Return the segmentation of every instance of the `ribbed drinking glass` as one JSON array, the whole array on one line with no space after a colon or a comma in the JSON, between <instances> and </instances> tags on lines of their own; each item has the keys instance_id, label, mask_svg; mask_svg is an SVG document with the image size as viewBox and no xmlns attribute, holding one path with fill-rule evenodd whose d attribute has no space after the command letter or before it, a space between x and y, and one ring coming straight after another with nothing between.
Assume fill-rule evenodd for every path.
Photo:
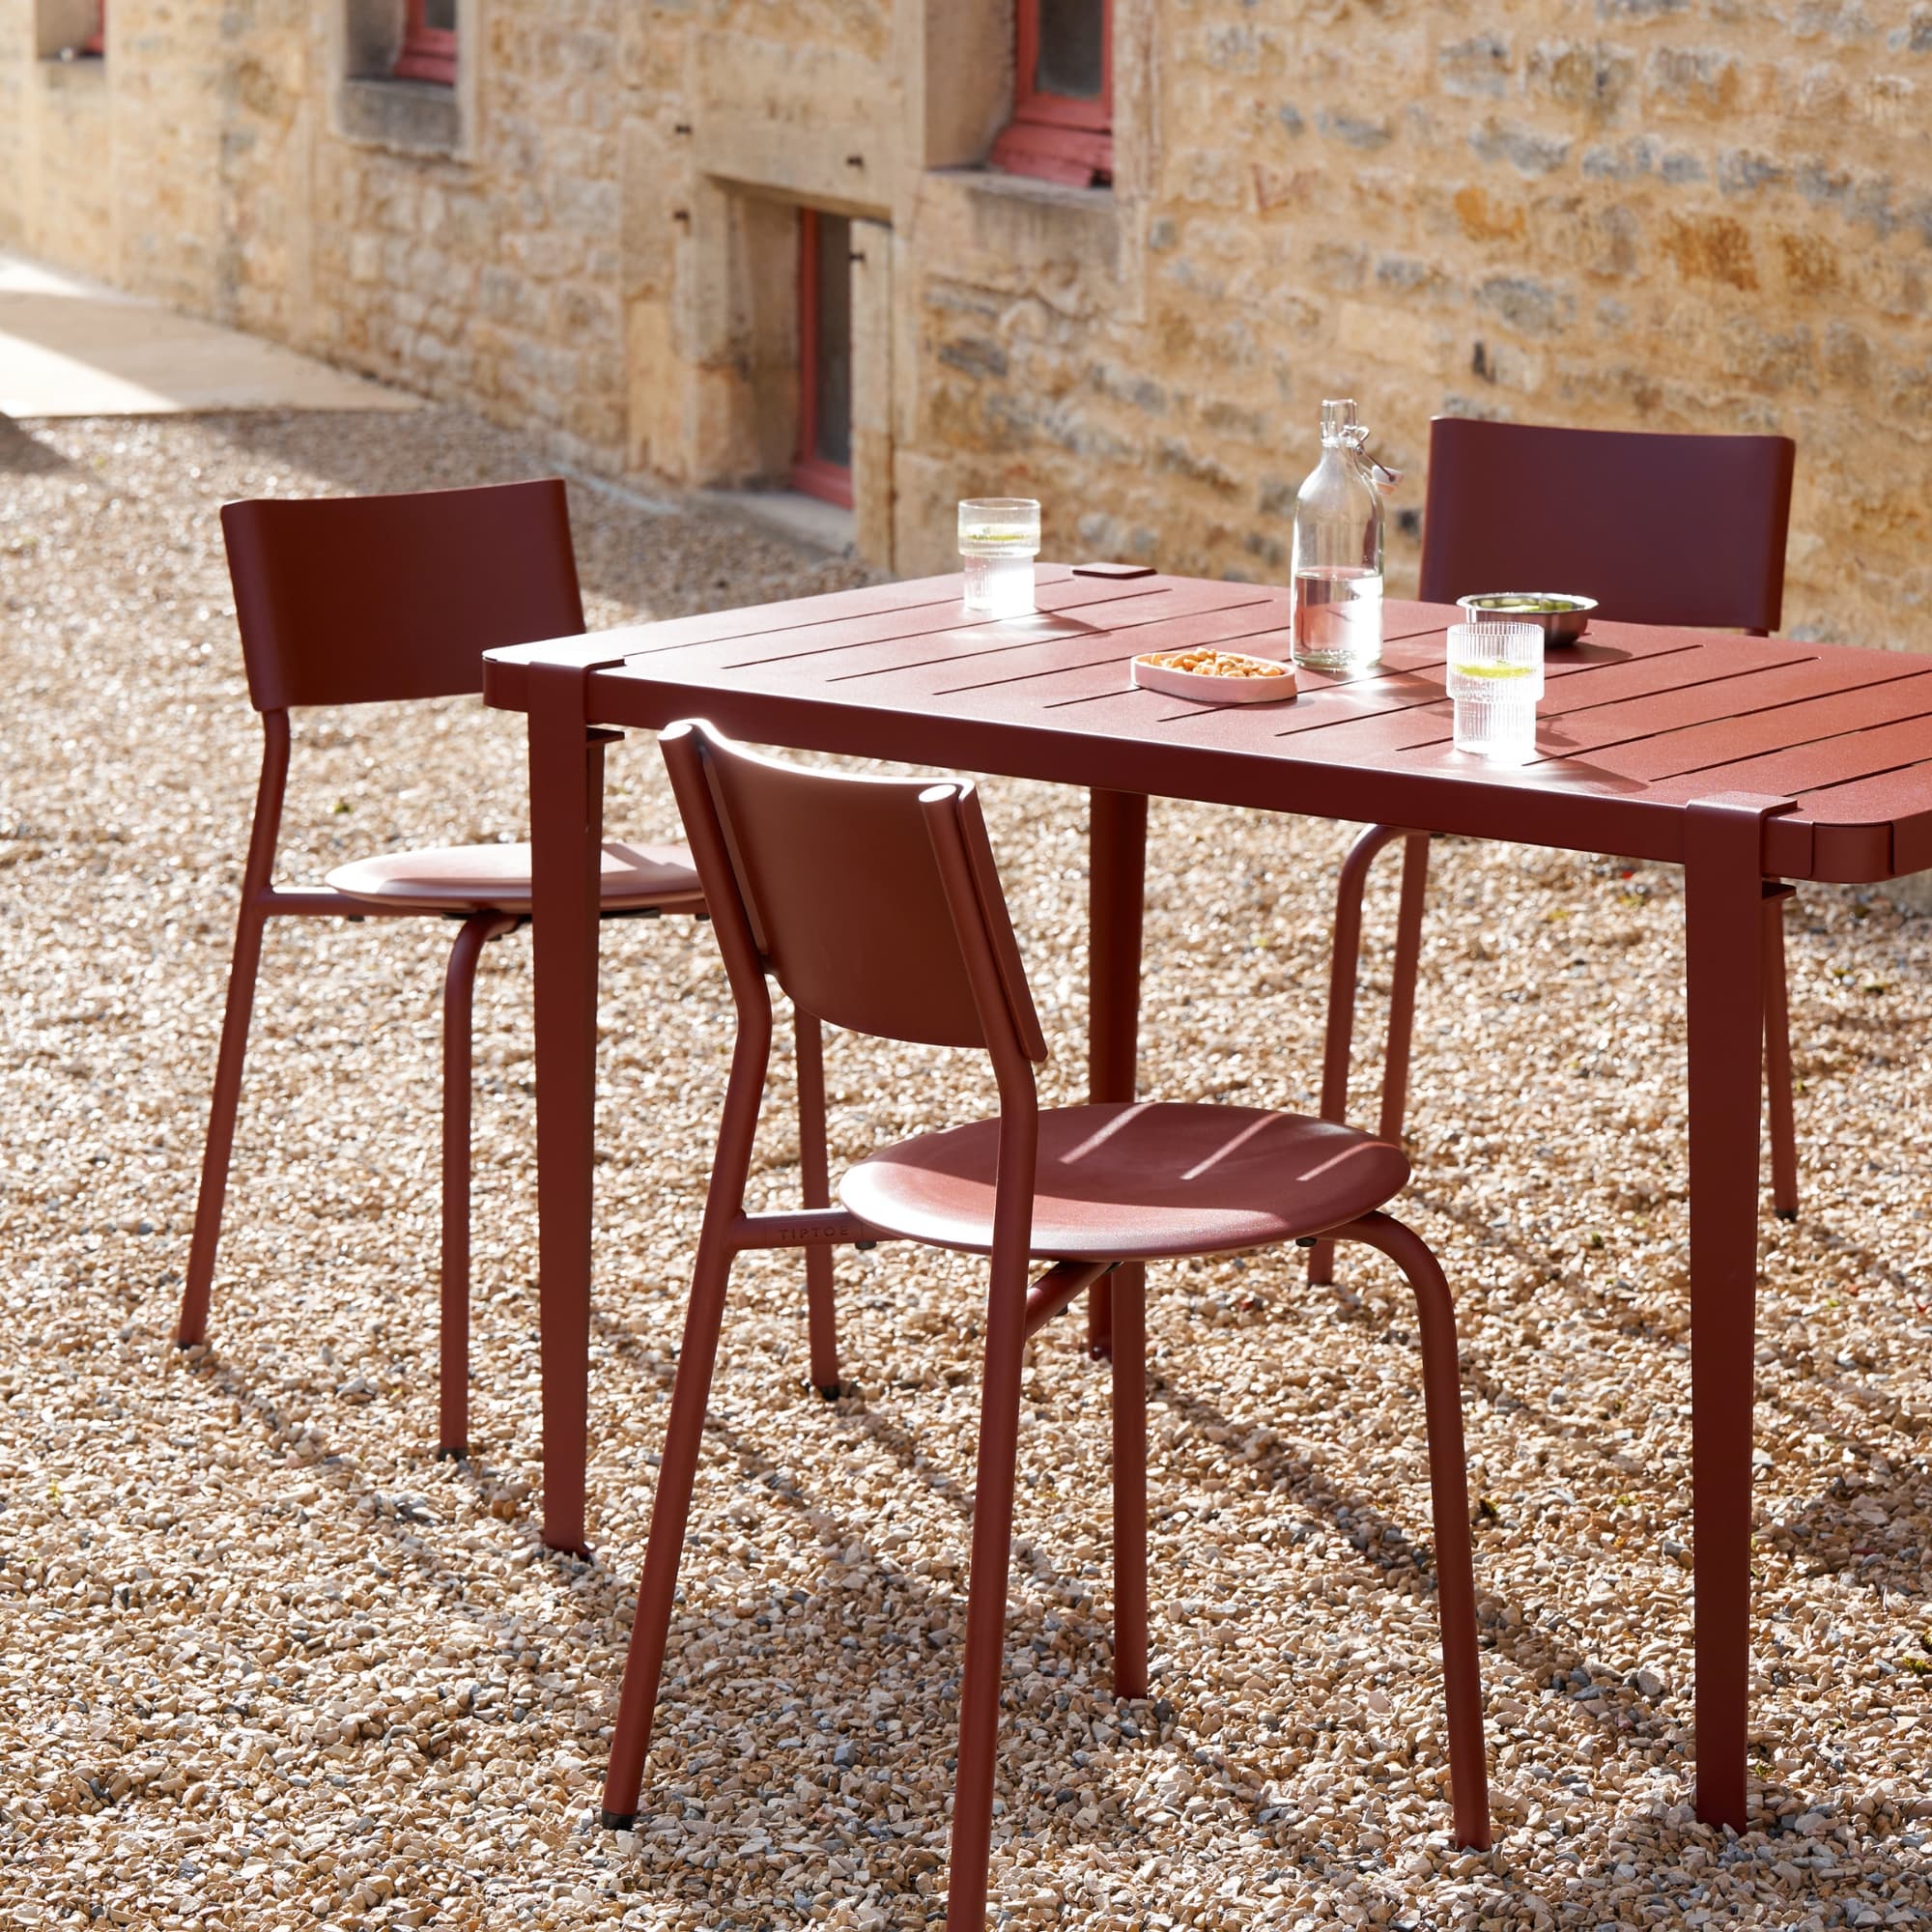
<instances>
[{"instance_id":1,"label":"ribbed drinking glass","mask_svg":"<svg viewBox=\"0 0 1932 1932\"><path fill-rule=\"evenodd\" d=\"M1040 505L1035 498L964 499L958 503L958 537L964 576L963 607L969 615L998 618L1031 613L1035 609L1035 562L1040 544Z\"/></svg>"},{"instance_id":2,"label":"ribbed drinking glass","mask_svg":"<svg viewBox=\"0 0 1932 1932\"><path fill-rule=\"evenodd\" d=\"M1498 762L1524 764L1535 755L1536 706L1544 691L1544 640L1541 629L1531 624L1502 622L1457 624L1448 630L1447 691L1454 706L1454 749Z\"/></svg>"}]
</instances>

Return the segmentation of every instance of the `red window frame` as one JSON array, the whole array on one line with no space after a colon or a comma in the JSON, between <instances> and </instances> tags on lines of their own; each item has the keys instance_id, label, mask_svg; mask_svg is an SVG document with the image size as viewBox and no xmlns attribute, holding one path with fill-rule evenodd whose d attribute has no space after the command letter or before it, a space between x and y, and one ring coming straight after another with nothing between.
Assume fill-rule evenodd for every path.
<instances>
[{"instance_id":1,"label":"red window frame","mask_svg":"<svg viewBox=\"0 0 1932 1932\"><path fill-rule=\"evenodd\" d=\"M816 453L818 437L816 375L820 343L819 309L819 213L812 208L801 208L799 225L798 309L798 354L799 390L797 450L790 477L792 489L847 509L854 503L851 467L835 464Z\"/></svg>"},{"instance_id":2,"label":"red window frame","mask_svg":"<svg viewBox=\"0 0 1932 1932\"><path fill-rule=\"evenodd\" d=\"M441 85L453 85L457 74L458 36L453 30L431 27L427 20L427 0L406 0L403 41L391 72L398 78L419 80Z\"/></svg>"},{"instance_id":3,"label":"red window frame","mask_svg":"<svg viewBox=\"0 0 1932 1932\"><path fill-rule=\"evenodd\" d=\"M1040 91L1035 86L1040 41L1040 0L1015 0L1015 98L1012 119L994 144L991 164L1005 171L1084 187L1112 181L1113 0L1102 0L1101 89L1097 99L1086 99Z\"/></svg>"}]
</instances>

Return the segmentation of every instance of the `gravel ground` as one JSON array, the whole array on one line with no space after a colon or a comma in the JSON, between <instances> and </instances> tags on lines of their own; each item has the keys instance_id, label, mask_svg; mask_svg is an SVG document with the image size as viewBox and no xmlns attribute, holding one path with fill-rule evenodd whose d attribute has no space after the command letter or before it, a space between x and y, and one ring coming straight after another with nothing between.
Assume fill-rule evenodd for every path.
<instances>
[{"instance_id":1,"label":"gravel ground","mask_svg":"<svg viewBox=\"0 0 1932 1932\"><path fill-rule=\"evenodd\" d=\"M475 1459L434 1463L437 1007L443 927L285 925L272 931L208 1352L171 1348L258 737L241 678L214 513L231 497L428 487L541 470L516 442L459 414L74 422L0 436L0 604L8 699L0 822L7 1348L0 1372L0 1922L243 1927L921 1924L942 1894L978 1362L975 1268L901 1248L838 1259L849 1397L809 1394L796 1258L748 1259L738 1273L640 1834L615 1842L593 1823L728 1037L726 993L706 928L665 921L608 938L590 1564L540 1550L527 939L492 948L479 995ZM1151 1303L1155 1698L1123 1708L1107 1694L1106 1388L1064 1323L1035 1345L1022 1468L995 1894L1007 1925L1531 1927L1907 1924L1932 1915L1932 1474L1927 970L1932 925L1868 895L1807 889L1791 938L1806 1219L1764 1226L1753 1831L1740 1839L1690 1821L1688 1392L1679 880L1669 870L1505 848L1439 847L1418 1042L1411 1217L1441 1253L1461 1299L1498 1847L1480 1859L1448 1847L1416 1363L1399 1279L1356 1249L1335 1290L1310 1291L1290 1255L1159 1270ZM1169 1095L1312 1105L1337 828L1155 807L1146 1084ZM284 877L406 839L489 838L522 822L515 723L456 704L302 721ZM831 586L857 574L701 514L661 516L581 488L573 500L594 624ZM1082 1077L1082 807L1050 790L994 783L988 809L1056 1059L1048 1095L1073 1097ZM841 1037L829 1063L839 1152L985 1105L979 1065ZM612 754L612 829L670 835L672 807L647 743ZM796 1152L779 1090L759 1186L785 1200Z\"/></svg>"}]
</instances>

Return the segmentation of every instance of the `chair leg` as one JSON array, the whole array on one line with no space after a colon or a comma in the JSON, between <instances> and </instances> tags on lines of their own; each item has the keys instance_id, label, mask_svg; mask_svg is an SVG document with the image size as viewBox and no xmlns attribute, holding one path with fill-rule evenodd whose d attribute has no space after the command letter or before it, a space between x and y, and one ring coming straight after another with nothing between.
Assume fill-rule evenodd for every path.
<instances>
[{"instance_id":1,"label":"chair leg","mask_svg":"<svg viewBox=\"0 0 1932 1932\"><path fill-rule=\"evenodd\" d=\"M1469 1515L1454 1307L1447 1282L1434 1254L1412 1229L1378 1211L1336 1231L1338 1238L1362 1240L1387 1255L1405 1273L1416 1297L1424 1390L1455 1834L1460 1845L1485 1851L1491 1843Z\"/></svg>"},{"instance_id":2,"label":"chair leg","mask_svg":"<svg viewBox=\"0 0 1932 1932\"><path fill-rule=\"evenodd\" d=\"M1149 1689L1149 1618L1147 1471L1147 1398L1145 1353L1145 1265L1136 1264L1114 1270L1112 1380L1113 1525L1115 1593L1114 1689L1118 1699L1144 1698Z\"/></svg>"},{"instance_id":3,"label":"chair leg","mask_svg":"<svg viewBox=\"0 0 1932 1932\"><path fill-rule=\"evenodd\" d=\"M1369 870L1378 855L1403 832L1398 827L1376 825L1361 834L1346 858L1339 877L1331 962L1329 1000L1325 1033L1321 1112L1322 1119L1343 1123L1347 1119L1364 896ZM1312 1285L1324 1286L1333 1281L1333 1240L1318 1240L1310 1256L1309 1278Z\"/></svg>"},{"instance_id":4,"label":"chair leg","mask_svg":"<svg viewBox=\"0 0 1932 1932\"><path fill-rule=\"evenodd\" d=\"M445 976L442 1064L442 1172L439 1390L439 1457L461 1458L468 1450L468 1417L472 1091L472 1016L474 980L482 947L520 923L514 917L489 911L465 920L451 952Z\"/></svg>"},{"instance_id":5,"label":"chair leg","mask_svg":"<svg viewBox=\"0 0 1932 1932\"><path fill-rule=\"evenodd\" d=\"M185 1349L206 1340L213 1273L218 1241L239 1107L246 1047L261 957L267 913L244 899L240 914L229 980L186 1275L177 1330L177 1345Z\"/></svg>"},{"instance_id":6,"label":"chair leg","mask_svg":"<svg viewBox=\"0 0 1932 1932\"><path fill-rule=\"evenodd\" d=\"M1378 1131L1382 1139L1400 1144L1404 1131L1431 838L1429 834L1409 833L1406 838Z\"/></svg>"},{"instance_id":7,"label":"chair leg","mask_svg":"<svg viewBox=\"0 0 1932 1932\"><path fill-rule=\"evenodd\" d=\"M986 1901L1009 1571L1019 1416L1026 1333L1029 1197L1024 1219L1016 1215L1006 1229L996 1222L991 1264L980 1422L976 1462L966 1639L962 1673L947 1915L947 1932L982 1932ZM1019 1167L1031 1191L1033 1150L1029 1147Z\"/></svg>"},{"instance_id":8,"label":"chair leg","mask_svg":"<svg viewBox=\"0 0 1932 1932\"><path fill-rule=\"evenodd\" d=\"M1781 1219L1796 1221L1800 1208L1794 1107L1794 1083L1790 1045L1784 932L1785 906L1794 895L1787 886L1766 886L1763 901L1765 1028L1765 1066L1775 1208Z\"/></svg>"},{"instance_id":9,"label":"chair leg","mask_svg":"<svg viewBox=\"0 0 1932 1932\"><path fill-rule=\"evenodd\" d=\"M831 1206L821 1028L816 1016L794 1009L797 1070L802 1199L806 1208L823 1208ZM830 1246L814 1245L805 1248L810 1379L828 1401L840 1394L832 1252Z\"/></svg>"},{"instance_id":10,"label":"chair leg","mask_svg":"<svg viewBox=\"0 0 1932 1932\"><path fill-rule=\"evenodd\" d=\"M607 1828L628 1830L634 1824L650 1739L695 1475L699 1454L732 1256L721 1227L707 1226L700 1238L663 1456L655 1491L639 1591L611 1749L602 1807L602 1822Z\"/></svg>"}]
</instances>

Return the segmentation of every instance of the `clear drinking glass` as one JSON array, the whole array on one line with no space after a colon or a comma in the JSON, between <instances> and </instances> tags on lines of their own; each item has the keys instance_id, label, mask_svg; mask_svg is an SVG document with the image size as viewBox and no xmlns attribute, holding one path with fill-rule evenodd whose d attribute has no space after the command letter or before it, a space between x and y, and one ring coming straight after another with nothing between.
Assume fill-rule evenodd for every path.
<instances>
[{"instance_id":1,"label":"clear drinking glass","mask_svg":"<svg viewBox=\"0 0 1932 1932\"><path fill-rule=\"evenodd\" d=\"M958 503L958 534L964 573L964 610L971 615L1008 618L1035 611L1035 563L1040 541L1040 505L1035 498L964 499Z\"/></svg>"},{"instance_id":2,"label":"clear drinking glass","mask_svg":"<svg viewBox=\"0 0 1932 1932\"><path fill-rule=\"evenodd\" d=\"M1448 631L1447 690L1454 706L1454 749L1503 763L1527 763L1535 754L1536 705L1544 691L1544 638L1541 628L1527 623L1457 623Z\"/></svg>"}]
</instances>

